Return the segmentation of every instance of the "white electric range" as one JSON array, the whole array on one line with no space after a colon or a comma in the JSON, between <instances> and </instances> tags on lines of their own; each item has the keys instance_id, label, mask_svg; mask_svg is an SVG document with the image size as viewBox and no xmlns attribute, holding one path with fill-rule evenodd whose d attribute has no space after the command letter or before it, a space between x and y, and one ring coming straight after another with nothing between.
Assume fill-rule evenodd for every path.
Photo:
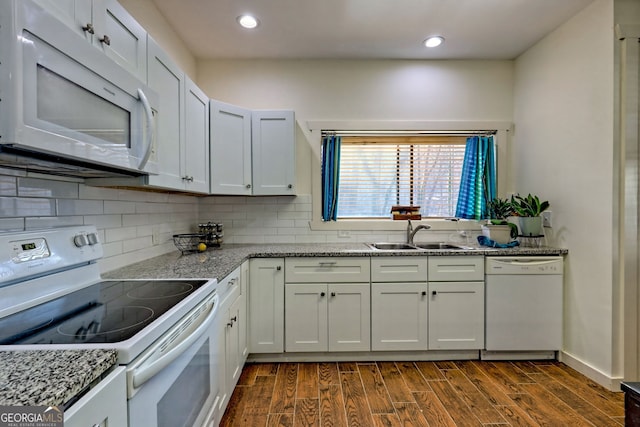
<instances>
[{"instance_id":1,"label":"white electric range","mask_svg":"<svg viewBox=\"0 0 640 427\"><path fill-rule=\"evenodd\" d=\"M218 307L215 279L123 280L101 280L98 262L104 253L96 228L90 225L43 230L0 233L0 350L61 349L117 349L119 365L126 365L129 426L198 425L204 423L209 407L213 405L216 369L211 363L217 351L211 326Z\"/></svg>"}]
</instances>

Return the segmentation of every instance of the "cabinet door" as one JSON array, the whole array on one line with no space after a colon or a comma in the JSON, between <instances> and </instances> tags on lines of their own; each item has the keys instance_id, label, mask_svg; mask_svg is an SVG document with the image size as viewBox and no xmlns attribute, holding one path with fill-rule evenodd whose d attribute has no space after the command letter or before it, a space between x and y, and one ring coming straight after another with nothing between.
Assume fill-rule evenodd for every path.
<instances>
[{"instance_id":1,"label":"cabinet door","mask_svg":"<svg viewBox=\"0 0 640 427\"><path fill-rule=\"evenodd\" d=\"M429 350L449 350L462 349L469 350L482 349L484 345L484 282L429 282Z\"/></svg>"},{"instance_id":2,"label":"cabinet door","mask_svg":"<svg viewBox=\"0 0 640 427\"><path fill-rule=\"evenodd\" d=\"M329 338L328 351L371 351L370 320L370 283L361 283L359 284L329 284L328 289L329 296L328 309L328 326Z\"/></svg>"},{"instance_id":3,"label":"cabinet door","mask_svg":"<svg viewBox=\"0 0 640 427\"><path fill-rule=\"evenodd\" d=\"M328 347L327 284L286 284L285 286L285 348L287 352L316 352L327 351Z\"/></svg>"},{"instance_id":4,"label":"cabinet door","mask_svg":"<svg viewBox=\"0 0 640 427\"><path fill-rule=\"evenodd\" d=\"M428 309L427 286L426 282L421 283L372 283L371 288L372 296L371 300L372 326L372 350L376 351L385 350L427 350L427 313Z\"/></svg>"},{"instance_id":5,"label":"cabinet door","mask_svg":"<svg viewBox=\"0 0 640 427\"><path fill-rule=\"evenodd\" d=\"M117 367L114 371L101 381L85 395L71 406L64 414L64 426L69 427L108 426L126 426L128 422L127 417L127 403L126 376L124 367Z\"/></svg>"},{"instance_id":6,"label":"cabinet door","mask_svg":"<svg viewBox=\"0 0 640 427\"><path fill-rule=\"evenodd\" d=\"M233 390L240 376L242 369L242 359L240 347L241 336L241 332L244 322L241 306L245 303L244 296L240 295L233 303L230 307L227 319L225 344L226 348L226 384L230 394Z\"/></svg>"},{"instance_id":7,"label":"cabinet door","mask_svg":"<svg viewBox=\"0 0 640 427\"><path fill-rule=\"evenodd\" d=\"M204 92L197 87L189 78L185 77L185 135L183 149L183 157L185 160L183 167L183 175L186 177L185 182L185 189L194 192L205 193L209 193L209 167L210 163L209 152L209 101Z\"/></svg>"},{"instance_id":8,"label":"cabinet door","mask_svg":"<svg viewBox=\"0 0 640 427\"><path fill-rule=\"evenodd\" d=\"M241 362L244 365L249 353L248 346L248 315L247 311L248 301L249 263L246 260L240 267L240 282L241 296L244 302L240 307L240 316L243 321L240 327L239 334L239 343Z\"/></svg>"},{"instance_id":9,"label":"cabinet door","mask_svg":"<svg viewBox=\"0 0 640 427\"><path fill-rule=\"evenodd\" d=\"M214 401L217 406L214 410L217 414L211 414L211 419L221 418L233 390L228 390L227 379L227 364L226 360L227 354L226 347L227 333L228 311L218 312L217 317L214 324L216 329L217 345L213 346L217 350L212 360L216 366L212 369L216 369L217 391L214 397Z\"/></svg>"},{"instance_id":10,"label":"cabinet door","mask_svg":"<svg viewBox=\"0 0 640 427\"><path fill-rule=\"evenodd\" d=\"M93 0L93 21L95 32L93 39L93 44L103 50L107 56L136 76L141 80L145 82L147 62L147 34L144 28L115 0Z\"/></svg>"},{"instance_id":11,"label":"cabinet door","mask_svg":"<svg viewBox=\"0 0 640 427\"><path fill-rule=\"evenodd\" d=\"M150 185L174 189L184 189L184 181L180 171L182 162L181 153L184 93L184 73L153 40L149 38L148 49L149 58L148 67L148 85L159 94L159 111L154 112L157 129L155 142L152 154L159 167L160 174L149 176Z\"/></svg>"},{"instance_id":12,"label":"cabinet door","mask_svg":"<svg viewBox=\"0 0 640 427\"><path fill-rule=\"evenodd\" d=\"M92 2L88 0L34 0L36 3L49 12L57 19L83 37L90 43L92 40L92 35L88 30L93 27L92 18Z\"/></svg>"},{"instance_id":13,"label":"cabinet door","mask_svg":"<svg viewBox=\"0 0 640 427\"><path fill-rule=\"evenodd\" d=\"M211 164L211 194L252 195L251 154L251 111L243 108L217 101L210 100L210 123L211 129L210 142Z\"/></svg>"},{"instance_id":14,"label":"cabinet door","mask_svg":"<svg viewBox=\"0 0 640 427\"><path fill-rule=\"evenodd\" d=\"M293 111L252 111L252 153L253 195L295 195L295 124Z\"/></svg>"},{"instance_id":15,"label":"cabinet door","mask_svg":"<svg viewBox=\"0 0 640 427\"><path fill-rule=\"evenodd\" d=\"M284 260L277 258L273 259L251 259L249 265L250 269L249 296L249 314L250 318L249 335L249 349L251 353L283 353L284 346Z\"/></svg>"}]
</instances>

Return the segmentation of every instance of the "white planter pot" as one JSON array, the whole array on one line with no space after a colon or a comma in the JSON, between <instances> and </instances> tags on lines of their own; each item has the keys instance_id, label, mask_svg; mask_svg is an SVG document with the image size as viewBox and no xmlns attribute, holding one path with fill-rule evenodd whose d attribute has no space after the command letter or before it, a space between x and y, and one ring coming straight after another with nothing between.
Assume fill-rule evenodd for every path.
<instances>
[{"instance_id":1,"label":"white planter pot","mask_svg":"<svg viewBox=\"0 0 640 427\"><path fill-rule=\"evenodd\" d=\"M537 237L543 235L542 224L542 216L536 217L519 217L520 235L527 237Z\"/></svg>"},{"instance_id":2,"label":"white planter pot","mask_svg":"<svg viewBox=\"0 0 640 427\"><path fill-rule=\"evenodd\" d=\"M491 224L482 226L482 234L495 242L502 244L506 244L512 241L511 234L511 227L508 225L492 225Z\"/></svg>"}]
</instances>

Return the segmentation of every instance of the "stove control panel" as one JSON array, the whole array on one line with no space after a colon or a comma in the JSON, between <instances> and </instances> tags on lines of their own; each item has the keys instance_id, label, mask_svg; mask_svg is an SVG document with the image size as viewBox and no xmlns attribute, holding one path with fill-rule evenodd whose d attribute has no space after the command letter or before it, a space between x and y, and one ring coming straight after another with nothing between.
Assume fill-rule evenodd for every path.
<instances>
[{"instance_id":1,"label":"stove control panel","mask_svg":"<svg viewBox=\"0 0 640 427\"><path fill-rule=\"evenodd\" d=\"M33 239L21 240L10 242L10 245L12 254L11 258L14 263L19 263L28 262L33 260L37 260L49 257L51 254L45 238L34 238Z\"/></svg>"},{"instance_id":2,"label":"stove control panel","mask_svg":"<svg viewBox=\"0 0 640 427\"><path fill-rule=\"evenodd\" d=\"M103 250L95 226L75 226L41 230L33 230L14 232L0 233L0 287L33 276L40 276L49 272L98 260L103 256Z\"/></svg>"}]
</instances>

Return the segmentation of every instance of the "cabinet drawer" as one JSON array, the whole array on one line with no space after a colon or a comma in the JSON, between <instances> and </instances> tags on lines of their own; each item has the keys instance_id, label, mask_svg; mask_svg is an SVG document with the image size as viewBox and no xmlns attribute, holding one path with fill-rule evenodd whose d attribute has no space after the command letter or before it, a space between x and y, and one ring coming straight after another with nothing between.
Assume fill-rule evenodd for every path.
<instances>
[{"instance_id":1,"label":"cabinet drawer","mask_svg":"<svg viewBox=\"0 0 640 427\"><path fill-rule=\"evenodd\" d=\"M484 281L484 257L480 256L430 256L428 262L428 281Z\"/></svg>"},{"instance_id":2,"label":"cabinet drawer","mask_svg":"<svg viewBox=\"0 0 640 427\"><path fill-rule=\"evenodd\" d=\"M370 261L369 257L303 257L301 258L287 258L285 261L285 282L292 283L306 283L359 282L370 282Z\"/></svg>"},{"instance_id":3,"label":"cabinet drawer","mask_svg":"<svg viewBox=\"0 0 640 427\"><path fill-rule=\"evenodd\" d=\"M240 267L238 267L221 281L219 283L217 287L217 291L219 298L219 302L221 305L228 300L231 302L241 294Z\"/></svg>"},{"instance_id":4,"label":"cabinet drawer","mask_svg":"<svg viewBox=\"0 0 640 427\"><path fill-rule=\"evenodd\" d=\"M371 282L427 282L427 276L428 264L427 257L409 256L401 257L371 257Z\"/></svg>"}]
</instances>

